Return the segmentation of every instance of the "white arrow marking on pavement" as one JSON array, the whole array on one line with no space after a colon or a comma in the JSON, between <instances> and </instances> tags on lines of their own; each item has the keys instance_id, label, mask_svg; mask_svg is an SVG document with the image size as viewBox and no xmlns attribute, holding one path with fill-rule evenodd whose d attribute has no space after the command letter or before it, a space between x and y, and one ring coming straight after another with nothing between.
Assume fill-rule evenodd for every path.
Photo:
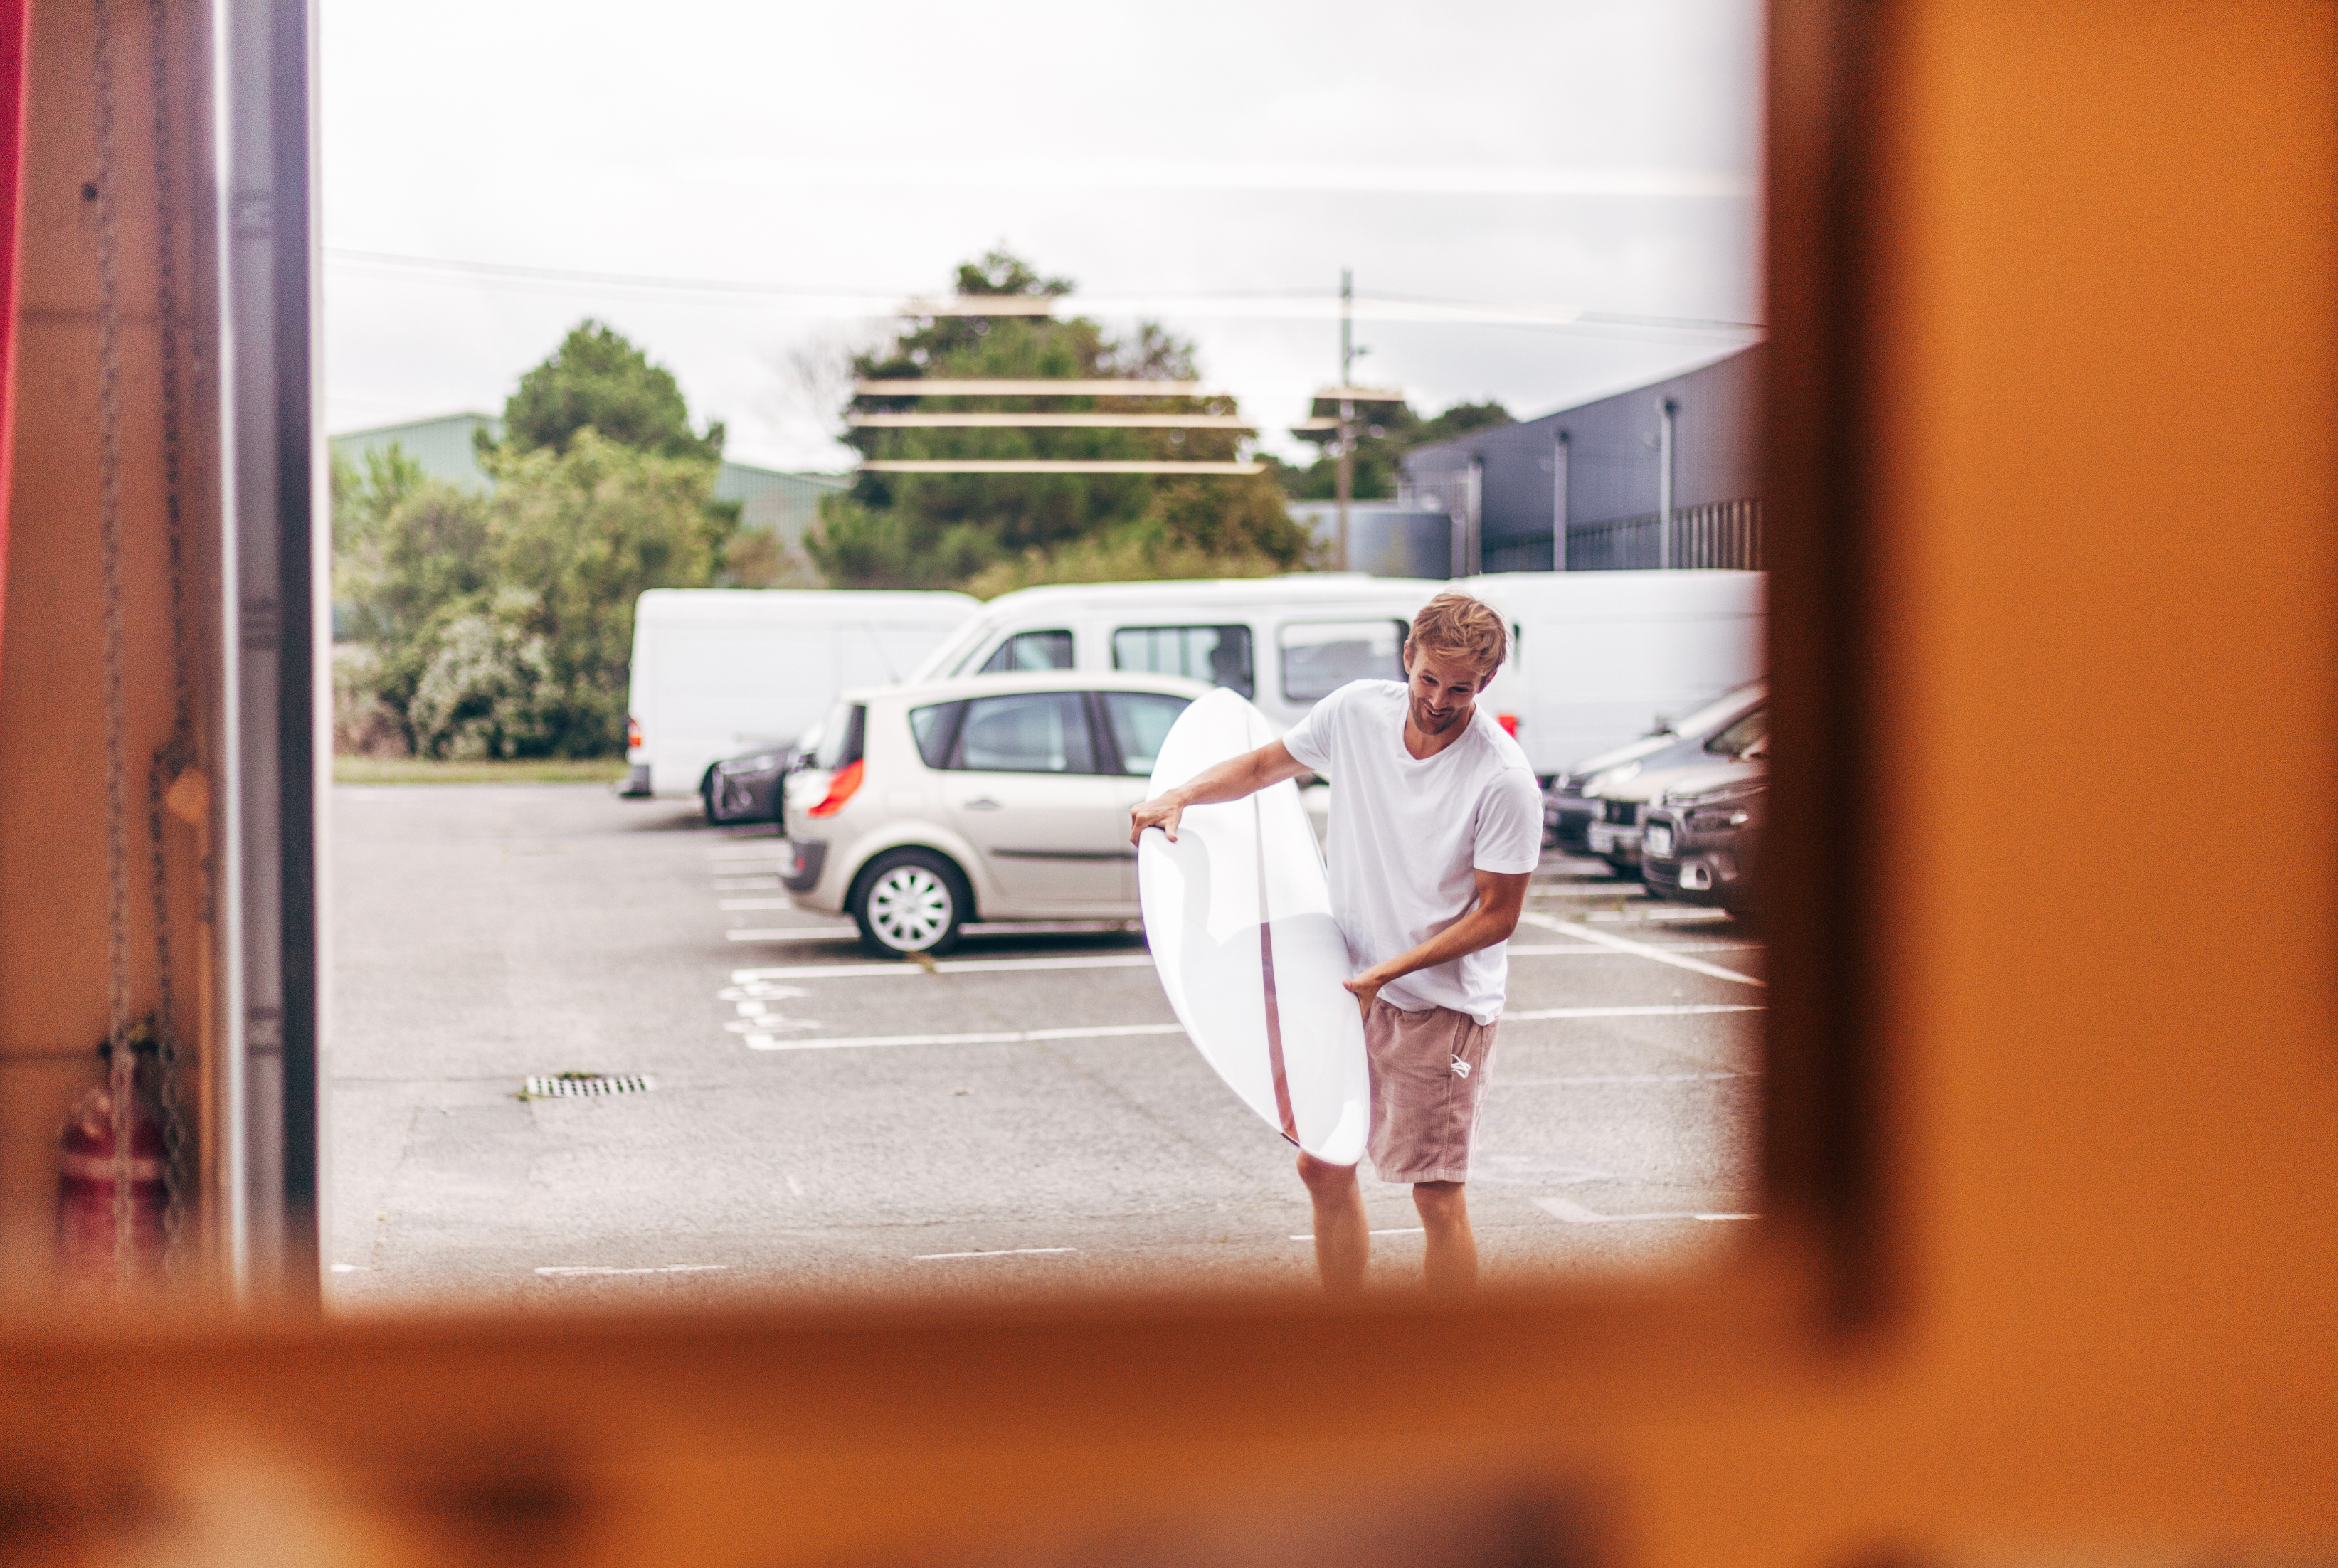
<instances>
[{"instance_id":1,"label":"white arrow marking on pavement","mask_svg":"<svg viewBox=\"0 0 2338 1568\"><path fill-rule=\"evenodd\" d=\"M1561 1220L1575 1224L1596 1224L1638 1221L1686 1220L1706 1221L1747 1220L1758 1219L1759 1215L1741 1213L1682 1211L1612 1214L1598 1213L1564 1198L1540 1198L1533 1200L1535 1204Z\"/></svg>"},{"instance_id":2,"label":"white arrow marking on pavement","mask_svg":"<svg viewBox=\"0 0 2338 1568\"><path fill-rule=\"evenodd\" d=\"M1724 980L1767 988L1764 980L1691 958L1667 948L1634 941L1534 911L1523 912L1522 920L1581 940Z\"/></svg>"},{"instance_id":3,"label":"white arrow marking on pavement","mask_svg":"<svg viewBox=\"0 0 2338 1568\"><path fill-rule=\"evenodd\" d=\"M1001 1250L988 1250L922 1255L916 1255L914 1260L933 1260L997 1257L1060 1254L1072 1252L1076 1250L1066 1247Z\"/></svg>"}]
</instances>

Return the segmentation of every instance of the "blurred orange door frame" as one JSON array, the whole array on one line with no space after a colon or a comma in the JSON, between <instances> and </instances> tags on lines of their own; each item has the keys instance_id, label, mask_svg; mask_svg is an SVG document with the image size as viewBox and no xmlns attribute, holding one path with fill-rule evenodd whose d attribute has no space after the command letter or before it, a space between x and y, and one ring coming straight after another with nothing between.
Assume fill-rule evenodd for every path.
<instances>
[{"instance_id":1,"label":"blurred orange door frame","mask_svg":"<svg viewBox=\"0 0 2338 1568\"><path fill-rule=\"evenodd\" d=\"M5 631L9 498L13 459L15 368L26 92L28 0L0 0L0 631Z\"/></svg>"}]
</instances>

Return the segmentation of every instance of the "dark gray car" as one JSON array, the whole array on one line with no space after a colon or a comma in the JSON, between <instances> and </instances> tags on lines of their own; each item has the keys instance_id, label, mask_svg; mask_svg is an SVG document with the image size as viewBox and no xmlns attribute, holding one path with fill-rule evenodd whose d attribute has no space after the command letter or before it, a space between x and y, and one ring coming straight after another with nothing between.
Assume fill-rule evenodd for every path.
<instances>
[{"instance_id":1,"label":"dark gray car","mask_svg":"<svg viewBox=\"0 0 2338 1568\"><path fill-rule=\"evenodd\" d=\"M1738 758L1757 748L1766 731L1766 684L1758 682L1736 690L1643 739L1586 759L1555 778L1544 791L1545 825L1556 844L1569 854L1603 856L1626 872L1638 855L1636 832L1644 805L1661 790L1660 776Z\"/></svg>"},{"instance_id":2,"label":"dark gray car","mask_svg":"<svg viewBox=\"0 0 2338 1568\"><path fill-rule=\"evenodd\" d=\"M715 764L707 773L701 790L705 818L712 824L779 820L781 780L797 760L797 747L782 742Z\"/></svg>"}]
</instances>

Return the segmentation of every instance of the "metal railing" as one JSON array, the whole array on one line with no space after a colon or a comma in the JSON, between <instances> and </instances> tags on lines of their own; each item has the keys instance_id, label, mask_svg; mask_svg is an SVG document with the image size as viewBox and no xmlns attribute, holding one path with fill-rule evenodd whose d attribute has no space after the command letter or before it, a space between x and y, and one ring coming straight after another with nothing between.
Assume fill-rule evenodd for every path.
<instances>
[{"instance_id":1,"label":"metal railing","mask_svg":"<svg viewBox=\"0 0 2338 1568\"><path fill-rule=\"evenodd\" d=\"M1743 499L1674 510L1668 552L1663 534L1661 514L1653 513L1568 531L1567 542L1567 571L1650 570L1667 564L1675 569L1763 569L1763 507L1759 499ZM1542 547L1547 560L1548 541L1538 541ZM1488 571L1494 553L1488 549Z\"/></svg>"}]
</instances>

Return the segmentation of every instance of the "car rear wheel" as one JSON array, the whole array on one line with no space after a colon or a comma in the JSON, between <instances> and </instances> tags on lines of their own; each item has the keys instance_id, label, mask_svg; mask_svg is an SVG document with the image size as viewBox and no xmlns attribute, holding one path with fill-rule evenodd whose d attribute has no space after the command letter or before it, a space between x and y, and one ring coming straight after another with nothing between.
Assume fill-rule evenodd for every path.
<instances>
[{"instance_id":1,"label":"car rear wheel","mask_svg":"<svg viewBox=\"0 0 2338 1568\"><path fill-rule=\"evenodd\" d=\"M971 897L963 875L946 857L923 849L903 849L880 856L859 880L849 908L860 929L863 948L880 957L945 953L956 946L971 910Z\"/></svg>"}]
</instances>

